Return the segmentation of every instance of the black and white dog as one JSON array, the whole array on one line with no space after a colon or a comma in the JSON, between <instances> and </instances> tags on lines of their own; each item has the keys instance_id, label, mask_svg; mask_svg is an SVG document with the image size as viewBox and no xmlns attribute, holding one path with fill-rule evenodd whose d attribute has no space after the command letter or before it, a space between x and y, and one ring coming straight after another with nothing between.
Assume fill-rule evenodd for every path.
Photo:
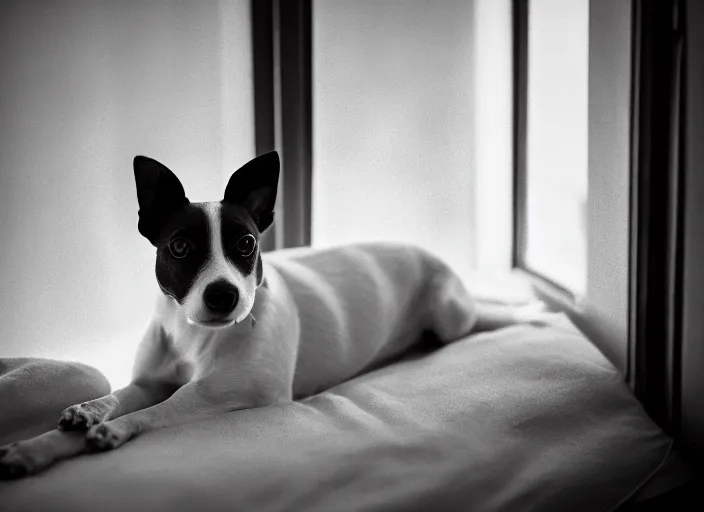
<instances>
[{"instance_id":1,"label":"black and white dog","mask_svg":"<svg viewBox=\"0 0 704 512\"><path fill-rule=\"evenodd\" d=\"M474 331L492 329L526 320L525 310L502 309L488 312L478 307L455 274L444 263L421 249L400 244L366 244L319 250L304 249L286 250L262 255L259 248L260 235L272 225L279 173L279 156L274 152L255 158L233 174L220 202L190 203L178 178L158 161L139 156L133 160L139 207L139 232L156 247L156 278L162 292L138 351L131 384L104 397L67 408L60 417L59 429L0 449L0 473L7 477L34 473L61 459L86 451L114 449L141 433L179 423L190 422L228 411L286 402L325 390L407 350L426 331L432 331L441 342L450 343ZM62 431L86 431L84 436Z\"/></svg>"}]
</instances>

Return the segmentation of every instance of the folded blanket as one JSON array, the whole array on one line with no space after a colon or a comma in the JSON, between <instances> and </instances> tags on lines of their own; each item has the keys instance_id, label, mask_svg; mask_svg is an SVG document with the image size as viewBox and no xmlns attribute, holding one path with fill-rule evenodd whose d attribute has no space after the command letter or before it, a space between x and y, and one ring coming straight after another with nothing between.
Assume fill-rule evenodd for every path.
<instances>
[{"instance_id":1,"label":"folded blanket","mask_svg":"<svg viewBox=\"0 0 704 512\"><path fill-rule=\"evenodd\" d=\"M198 423L157 430L140 437L113 452L87 455L61 463L41 475L17 481L0 482L0 506L4 511L25 510L70 511L99 509L103 512L146 511L423 511L433 510L512 511L609 511L639 486L664 461L672 442L655 426L626 387L619 372L563 317L552 327L519 326L473 336L432 353L396 363L297 403L233 412Z\"/></svg>"}]
</instances>

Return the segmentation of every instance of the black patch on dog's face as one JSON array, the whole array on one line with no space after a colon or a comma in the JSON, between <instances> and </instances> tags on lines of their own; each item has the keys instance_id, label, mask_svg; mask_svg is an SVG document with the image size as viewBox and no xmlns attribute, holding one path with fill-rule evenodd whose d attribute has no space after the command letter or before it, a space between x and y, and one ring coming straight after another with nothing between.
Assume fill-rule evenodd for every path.
<instances>
[{"instance_id":1,"label":"black patch on dog's face","mask_svg":"<svg viewBox=\"0 0 704 512\"><path fill-rule=\"evenodd\" d=\"M223 201L221 204L220 215L222 243L223 251L228 261L230 261L243 276L247 276L251 275L257 265L259 254L259 232L250 214L242 207ZM254 251L248 256L242 254L237 248L237 244L240 239L249 234L253 235L256 240L256 245Z\"/></svg>"},{"instance_id":2,"label":"black patch on dog's face","mask_svg":"<svg viewBox=\"0 0 704 512\"><path fill-rule=\"evenodd\" d=\"M156 269L157 280L164 293L173 297L182 304L201 270L206 265L210 255L210 228L206 212L197 205L189 204L173 213L160 232L155 244L157 248ZM190 244L189 250L186 256L182 258L174 257L169 247L170 242L179 237L185 238Z\"/></svg>"}]
</instances>

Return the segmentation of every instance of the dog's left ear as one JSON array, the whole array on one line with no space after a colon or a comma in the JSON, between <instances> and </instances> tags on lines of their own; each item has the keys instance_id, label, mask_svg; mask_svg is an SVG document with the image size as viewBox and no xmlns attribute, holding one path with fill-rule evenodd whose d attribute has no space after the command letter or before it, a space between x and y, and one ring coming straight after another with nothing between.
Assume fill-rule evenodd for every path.
<instances>
[{"instance_id":1,"label":"dog's left ear","mask_svg":"<svg viewBox=\"0 0 704 512\"><path fill-rule=\"evenodd\" d=\"M276 150L259 156L250 161L233 173L227 185L223 201L241 206L249 212L255 222L260 233L264 232L273 222L280 167L279 155Z\"/></svg>"}]
</instances>

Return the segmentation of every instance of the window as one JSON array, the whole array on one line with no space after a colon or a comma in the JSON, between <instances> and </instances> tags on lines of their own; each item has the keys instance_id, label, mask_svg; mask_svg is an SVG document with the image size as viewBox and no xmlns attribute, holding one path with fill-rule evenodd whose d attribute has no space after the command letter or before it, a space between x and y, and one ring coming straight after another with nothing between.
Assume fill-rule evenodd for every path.
<instances>
[{"instance_id":1,"label":"window","mask_svg":"<svg viewBox=\"0 0 704 512\"><path fill-rule=\"evenodd\" d=\"M588 2L581 0L531 0L528 5L527 90L525 197L522 201L525 243L519 258L525 267L547 278L578 296L584 295L586 284L586 219L588 148Z\"/></svg>"},{"instance_id":2,"label":"window","mask_svg":"<svg viewBox=\"0 0 704 512\"><path fill-rule=\"evenodd\" d=\"M625 374L628 370L630 286L631 96L631 3L605 0L514 0L514 249L513 254L514 266L531 277L539 295L554 307L567 311L573 320Z\"/></svg>"}]
</instances>

